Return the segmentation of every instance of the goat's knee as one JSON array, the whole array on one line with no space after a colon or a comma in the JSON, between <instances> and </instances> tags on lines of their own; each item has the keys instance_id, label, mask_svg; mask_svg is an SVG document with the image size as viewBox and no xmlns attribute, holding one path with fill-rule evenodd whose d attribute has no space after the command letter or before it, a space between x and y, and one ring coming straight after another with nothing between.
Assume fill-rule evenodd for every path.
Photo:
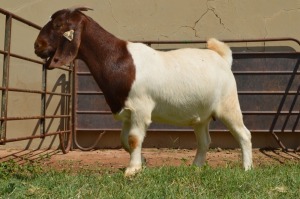
<instances>
[{"instance_id":1,"label":"goat's knee","mask_svg":"<svg viewBox=\"0 0 300 199\"><path fill-rule=\"evenodd\" d=\"M131 127L130 122L125 121L124 123L123 121L123 125L121 133L121 143L124 149L129 153L130 153L130 147L128 142L128 138L130 127L130 125Z\"/></svg>"},{"instance_id":2,"label":"goat's knee","mask_svg":"<svg viewBox=\"0 0 300 199\"><path fill-rule=\"evenodd\" d=\"M142 156L141 151L142 145L144 138L144 132L143 132L140 130L136 129L132 129L128 136L128 143L130 154L130 161L129 165L126 169L125 172L125 176L130 176L134 175L142 169L142 166L144 158Z\"/></svg>"}]
</instances>

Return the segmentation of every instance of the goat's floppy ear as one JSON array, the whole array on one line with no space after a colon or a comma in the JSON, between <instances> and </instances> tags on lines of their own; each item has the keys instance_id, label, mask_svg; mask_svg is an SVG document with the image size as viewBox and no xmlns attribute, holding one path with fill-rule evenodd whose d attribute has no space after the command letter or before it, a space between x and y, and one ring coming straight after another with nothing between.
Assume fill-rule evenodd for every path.
<instances>
[{"instance_id":1,"label":"goat's floppy ear","mask_svg":"<svg viewBox=\"0 0 300 199\"><path fill-rule=\"evenodd\" d=\"M79 27L76 31L72 30L65 32L62 39L53 57L46 66L49 69L60 67L63 65L69 64L71 62L75 59L78 53L79 48L81 40L81 30Z\"/></svg>"}]
</instances>

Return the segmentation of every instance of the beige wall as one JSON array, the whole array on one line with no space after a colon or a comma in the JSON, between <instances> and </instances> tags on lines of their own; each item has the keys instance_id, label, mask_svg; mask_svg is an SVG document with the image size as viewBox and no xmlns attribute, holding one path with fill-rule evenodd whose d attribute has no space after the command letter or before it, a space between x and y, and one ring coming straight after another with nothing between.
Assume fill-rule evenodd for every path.
<instances>
[{"instance_id":1,"label":"beige wall","mask_svg":"<svg viewBox=\"0 0 300 199\"><path fill-rule=\"evenodd\" d=\"M75 0L62 1L58 0L48 1L44 0L0 0L0 7L37 24L42 26L48 21L51 14L57 10L75 5L87 5L95 10L86 13L91 16L110 32L121 38L129 40L203 40L213 36L221 39L237 39L283 37L293 37L300 40L300 0L209 0L187 0L183 1L169 0L90 0L83 1ZM35 64L31 64L15 59L11 59L11 73L10 86L31 89L40 89L41 83L41 68ZM38 32L14 20L13 29L12 52L37 59L33 52L33 44ZM9 95L9 116L26 116L40 114L40 109L35 106L40 104L40 97L35 95L19 94L13 94ZM8 126L8 137L25 136L40 132L37 130L38 120L22 122L11 122ZM50 71L49 76L49 91L61 89L54 85L62 74L58 71ZM60 109L59 99L53 98L49 105L48 110L49 114ZM4 21L4 16L0 15L0 49L3 49ZM57 146L57 139L49 138L40 146L44 147L53 146ZM27 145L28 141L13 143L4 146L19 148ZM49 126L49 130L56 130L60 124L58 119ZM41 145L39 139L29 146L35 148ZM0 54L0 60L1 66L3 58Z\"/></svg>"},{"instance_id":2,"label":"beige wall","mask_svg":"<svg viewBox=\"0 0 300 199\"><path fill-rule=\"evenodd\" d=\"M91 7L95 10L87 13L97 20L105 28L116 35L122 38L132 40L181 40L204 39L211 37L216 37L220 39L237 39L256 38L279 37L292 37L300 39L300 28L298 21L300 14L300 1L298 0L237 0L187 0L183 1L169 0L156 0L152 1L146 0L88 0L84 1L74 0L63 1L59 0L46 1L38 0L29 0L25 1L21 0L0 0L1 7L29 20L41 25L45 24L53 12L59 9L69 7L73 5L86 5Z\"/></svg>"}]
</instances>

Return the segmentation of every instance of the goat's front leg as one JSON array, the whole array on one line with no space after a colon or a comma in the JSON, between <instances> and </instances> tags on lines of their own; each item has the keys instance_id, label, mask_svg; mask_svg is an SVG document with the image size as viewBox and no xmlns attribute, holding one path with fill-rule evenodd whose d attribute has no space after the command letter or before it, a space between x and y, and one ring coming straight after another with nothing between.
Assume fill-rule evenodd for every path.
<instances>
[{"instance_id":1,"label":"goat's front leg","mask_svg":"<svg viewBox=\"0 0 300 199\"><path fill-rule=\"evenodd\" d=\"M143 128L136 126L132 126L128 135L128 142L130 157L130 161L129 165L126 169L125 172L125 176L127 177L132 176L139 172L142 168L142 155L141 153L142 145L145 135L145 128Z\"/></svg>"},{"instance_id":2,"label":"goat's front leg","mask_svg":"<svg viewBox=\"0 0 300 199\"><path fill-rule=\"evenodd\" d=\"M151 122L151 115L154 105L150 98L141 99L140 97L135 100L131 101L128 104L131 110L129 119L130 121L130 128L128 124L127 125L129 128L127 139L123 137L124 141L128 143L127 147L130 154L130 162L128 166L125 171L125 176L133 176L142 169L143 158L141 153L142 147L142 143L143 143L147 128L148 128ZM126 129L125 127L123 134L125 137L126 133ZM126 127L126 125L122 126Z\"/></svg>"},{"instance_id":3,"label":"goat's front leg","mask_svg":"<svg viewBox=\"0 0 300 199\"><path fill-rule=\"evenodd\" d=\"M147 129L151 122L151 113L150 106L141 106L139 106L144 108L142 109L135 109L135 111L133 111L132 110L130 120L131 118L131 123L129 131L127 141L128 139L128 145L130 156L130 161L129 165L126 169L125 172L125 176L130 176L134 175L142 169L143 158L141 153L142 147L142 143L143 143L146 132Z\"/></svg>"}]
</instances>

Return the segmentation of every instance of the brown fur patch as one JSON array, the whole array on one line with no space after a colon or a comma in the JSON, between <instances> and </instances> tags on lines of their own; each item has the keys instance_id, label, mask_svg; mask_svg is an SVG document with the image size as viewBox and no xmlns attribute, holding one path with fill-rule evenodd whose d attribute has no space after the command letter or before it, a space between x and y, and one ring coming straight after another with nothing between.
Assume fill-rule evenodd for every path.
<instances>
[{"instance_id":1,"label":"brown fur patch","mask_svg":"<svg viewBox=\"0 0 300 199\"><path fill-rule=\"evenodd\" d=\"M76 58L82 59L87 65L100 88L102 90L106 100L112 111L115 114L121 111L124 106L130 91L132 84L135 79L135 66L131 55L127 48L127 42L117 38L105 30L91 18L78 11L74 12L65 9L57 12L52 16L52 20L45 25L41 31L36 41L35 48L35 53L42 58L52 57L54 53L57 54L60 48L62 54L66 54L65 56L61 56L58 64L69 62ZM63 38L63 33L70 30L75 30L74 38L77 38L77 42L75 46L74 44L75 39L71 42ZM72 48L68 49L69 44Z\"/></svg>"},{"instance_id":2,"label":"brown fur patch","mask_svg":"<svg viewBox=\"0 0 300 199\"><path fill-rule=\"evenodd\" d=\"M131 150L135 149L138 145L138 138L137 137L133 135L129 135L128 140L129 145Z\"/></svg>"},{"instance_id":3,"label":"brown fur patch","mask_svg":"<svg viewBox=\"0 0 300 199\"><path fill-rule=\"evenodd\" d=\"M102 91L109 106L114 114L118 113L124 106L133 82L135 79L135 67L131 55L127 49L127 42L119 39L106 31L91 19L85 21L85 28L83 32L81 44L79 51L78 58L84 60L88 66L97 83Z\"/></svg>"}]
</instances>

